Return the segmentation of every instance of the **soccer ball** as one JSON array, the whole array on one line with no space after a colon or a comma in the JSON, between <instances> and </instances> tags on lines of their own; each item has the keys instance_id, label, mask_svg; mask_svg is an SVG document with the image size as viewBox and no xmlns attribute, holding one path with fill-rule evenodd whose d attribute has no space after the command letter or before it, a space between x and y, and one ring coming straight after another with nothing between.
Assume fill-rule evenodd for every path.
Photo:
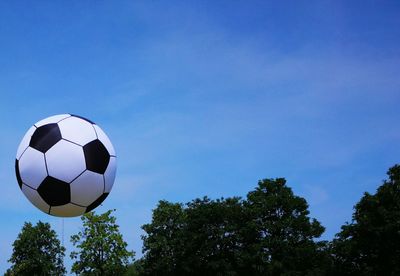
<instances>
[{"instance_id":1,"label":"soccer ball","mask_svg":"<svg viewBox=\"0 0 400 276\"><path fill-rule=\"evenodd\" d=\"M90 211L102 203L109 194L114 182L116 171L116 155L112 144L101 128L89 120L76 115L64 114L49 117L36 123L27 132L18 147L15 164L15 170L19 187L32 204L44 212L53 216L68 217L78 216Z\"/></svg>"}]
</instances>

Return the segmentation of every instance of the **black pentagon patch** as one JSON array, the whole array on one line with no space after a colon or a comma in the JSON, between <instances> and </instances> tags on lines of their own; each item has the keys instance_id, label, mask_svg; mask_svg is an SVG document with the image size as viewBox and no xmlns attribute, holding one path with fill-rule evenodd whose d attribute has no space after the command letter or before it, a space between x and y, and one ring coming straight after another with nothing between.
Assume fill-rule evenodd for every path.
<instances>
[{"instance_id":1,"label":"black pentagon patch","mask_svg":"<svg viewBox=\"0 0 400 276\"><path fill-rule=\"evenodd\" d=\"M70 203L70 185L67 183L52 177L46 177L37 190L40 195L45 202L51 206L58 206Z\"/></svg>"},{"instance_id":2,"label":"black pentagon patch","mask_svg":"<svg viewBox=\"0 0 400 276\"><path fill-rule=\"evenodd\" d=\"M36 129L31 138L29 146L40 151L44 153L60 140L62 139L60 130L57 124L56 123L52 123L50 124L44 125Z\"/></svg>"},{"instance_id":3,"label":"black pentagon patch","mask_svg":"<svg viewBox=\"0 0 400 276\"><path fill-rule=\"evenodd\" d=\"M95 123L88 119L78 115L71 114L71 116L79 118L88 122L92 124L96 124Z\"/></svg>"},{"instance_id":4,"label":"black pentagon patch","mask_svg":"<svg viewBox=\"0 0 400 276\"><path fill-rule=\"evenodd\" d=\"M20 175L19 168L19 162L16 158L15 165L15 170L16 176L20 189L22 189L22 183L23 183Z\"/></svg>"},{"instance_id":5,"label":"black pentagon patch","mask_svg":"<svg viewBox=\"0 0 400 276\"><path fill-rule=\"evenodd\" d=\"M84 146L83 145L84 157L85 155L86 168L91 171L101 174L104 174L106 170L109 163L110 158L110 154L109 153L103 144L97 139L89 143Z\"/></svg>"},{"instance_id":6,"label":"black pentagon patch","mask_svg":"<svg viewBox=\"0 0 400 276\"><path fill-rule=\"evenodd\" d=\"M87 207L86 212L90 212L91 211L97 207L106 199L109 194L110 193L103 193L102 195L91 204Z\"/></svg>"}]
</instances>

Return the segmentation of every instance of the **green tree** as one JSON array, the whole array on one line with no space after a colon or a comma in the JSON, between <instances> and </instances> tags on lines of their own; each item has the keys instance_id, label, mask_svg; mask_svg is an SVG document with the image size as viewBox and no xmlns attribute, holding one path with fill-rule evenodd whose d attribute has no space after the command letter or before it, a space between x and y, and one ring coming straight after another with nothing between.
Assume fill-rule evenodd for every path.
<instances>
[{"instance_id":1,"label":"green tree","mask_svg":"<svg viewBox=\"0 0 400 276\"><path fill-rule=\"evenodd\" d=\"M75 261L72 266L71 272L82 275L122 275L126 272L129 261L133 258L134 254L126 249L127 244L123 239L122 235L119 231L119 227L116 223L116 218L111 215L112 209L102 214L98 215L93 212L87 213L81 217L83 224L83 230L77 234L71 237L71 241L79 250L71 252L71 258Z\"/></svg>"},{"instance_id":2,"label":"green tree","mask_svg":"<svg viewBox=\"0 0 400 276\"><path fill-rule=\"evenodd\" d=\"M34 227L31 223L25 222L24 226L13 244L13 252L11 257L8 261L12 264L11 268L7 270L6 275L64 275L66 272L63 262L64 253L65 249L57 238L55 231L51 229L50 224L39 221Z\"/></svg>"},{"instance_id":3,"label":"green tree","mask_svg":"<svg viewBox=\"0 0 400 276\"><path fill-rule=\"evenodd\" d=\"M348 275L400 275L400 166L396 165L388 170L389 179L384 181L375 194L365 193L361 200L356 204L351 223L342 226L341 232L337 234L332 243L332 252L334 259L334 268L337 274Z\"/></svg>"},{"instance_id":4,"label":"green tree","mask_svg":"<svg viewBox=\"0 0 400 276\"><path fill-rule=\"evenodd\" d=\"M143 253L145 253L142 264L142 274L149 275L178 275L183 273L181 262L183 261L184 243L184 230L185 216L182 204L177 203L175 204L165 201L160 201L157 207L153 212L152 217L152 223L143 225L142 228L148 235L142 236L143 242Z\"/></svg>"},{"instance_id":5,"label":"green tree","mask_svg":"<svg viewBox=\"0 0 400 276\"><path fill-rule=\"evenodd\" d=\"M142 275L143 267L142 269L142 264L143 260L141 259L137 260L136 259L133 263L129 264L126 271L123 275L126 276L137 276Z\"/></svg>"},{"instance_id":6,"label":"green tree","mask_svg":"<svg viewBox=\"0 0 400 276\"><path fill-rule=\"evenodd\" d=\"M313 241L325 231L318 221L309 218L308 205L304 199L293 195L291 189L286 186L284 179L268 179L259 182L257 188L248 194L247 199L233 198L211 200L206 197L194 200L186 204L172 203L165 201L160 201L153 213L152 222L141 226L147 234L142 237L144 242L143 250L144 254L140 267L143 274L148 275L290 275L323 274L324 244Z\"/></svg>"},{"instance_id":7,"label":"green tree","mask_svg":"<svg viewBox=\"0 0 400 276\"><path fill-rule=\"evenodd\" d=\"M309 217L308 205L305 199L299 196L295 196L290 188L286 186L286 180L283 178L267 179L258 182L258 186L255 190L248 193L247 199L244 203L245 211L248 221L246 227L242 229L242 233L244 240L243 258L244 270L249 272L253 275L306 275L321 274L322 264L325 258L323 250L325 242L314 242L324 231L324 227L315 219Z\"/></svg>"},{"instance_id":8,"label":"green tree","mask_svg":"<svg viewBox=\"0 0 400 276\"><path fill-rule=\"evenodd\" d=\"M142 227L148 235L143 236L144 244L144 257L141 267L145 275L236 275L236 255L240 246L236 231L239 227L237 226L242 211L240 199L234 198L211 200L206 197L202 199L196 199L186 205L164 201L160 201L157 207L153 212L152 222Z\"/></svg>"},{"instance_id":9,"label":"green tree","mask_svg":"<svg viewBox=\"0 0 400 276\"><path fill-rule=\"evenodd\" d=\"M196 199L187 204L185 211L186 228L185 229L185 261L186 271L191 270L193 275L238 275L238 261L241 250L241 238L239 231L245 221L243 214L242 201L238 198L232 198L212 200L206 197L202 199Z\"/></svg>"}]
</instances>

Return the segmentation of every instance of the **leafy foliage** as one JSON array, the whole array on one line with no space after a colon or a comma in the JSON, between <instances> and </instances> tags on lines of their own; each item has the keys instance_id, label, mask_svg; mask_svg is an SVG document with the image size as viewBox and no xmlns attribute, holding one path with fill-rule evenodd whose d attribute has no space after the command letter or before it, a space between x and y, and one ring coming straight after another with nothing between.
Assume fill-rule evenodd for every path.
<instances>
[{"instance_id":1,"label":"leafy foliage","mask_svg":"<svg viewBox=\"0 0 400 276\"><path fill-rule=\"evenodd\" d=\"M266 179L258 183L258 187L253 191L249 192L247 196L247 201L244 202L246 216L249 220L244 234L245 240L245 253L244 263L247 271L252 271L252 275L263 275L267 274L274 275L303 275L307 273L317 273L320 260L319 249L324 244L315 242L314 239L319 237L324 231L324 227L315 219L310 220L309 216L308 205L305 199L294 195L291 189L286 186L286 181L282 178L276 179Z\"/></svg>"},{"instance_id":2,"label":"leafy foliage","mask_svg":"<svg viewBox=\"0 0 400 276\"><path fill-rule=\"evenodd\" d=\"M137 260L136 259L133 263L129 264L126 271L123 275L126 276L139 276L143 270L142 266L143 260L141 259Z\"/></svg>"},{"instance_id":3,"label":"leafy foliage","mask_svg":"<svg viewBox=\"0 0 400 276\"><path fill-rule=\"evenodd\" d=\"M82 216L83 230L77 234L72 236L71 240L78 250L71 253L71 257L74 261L71 272L82 275L265 275L400 275L400 166L396 165L388 170L389 177L377 190L375 194L366 193L356 205L351 223L345 224L332 242L316 241L324 231L324 227L315 219L310 218L306 200L293 194L292 190L287 186L284 178L266 179L258 182L258 186L243 199L237 197L212 200L207 197L195 199L186 204L161 201L153 212L152 221L142 226L146 234L142 236L144 256L140 259L130 263L134 256L133 252L128 251L111 210L103 214L88 213ZM62 275L66 273L63 263L64 249L48 223L39 222L36 226L26 222L14 244L13 253L9 261L12 265L5 275Z\"/></svg>"},{"instance_id":4,"label":"leafy foliage","mask_svg":"<svg viewBox=\"0 0 400 276\"><path fill-rule=\"evenodd\" d=\"M81 275L121 275L125 273L130 259L135 255L126 249L127 245L119 231L119 227L116 223L116 218L111 215L112 209L102 214L97 215L93 212L87 213L81 217L83 224L83 230L77 234L71 237L71 241L79 250L71 252L71 258L76 260L72 267L72 272Z\"/></svg>"},{"instance_id":5,"label":"leafy foliage","mask_svg":"<svg viewBox=\"0 0 400 276\"><path fill-rule=\"evenodd\" d=\"M400 166L396 165L388 170L388 174L389 178L379 187L374 195L366 193L356 205L352 223L342 226L341 232L337 234L336 238L332 244L332 251L335 263L334 268L337 273L351 275L400 275Z\"/></svg>"},{"instance_id":6,"label":"leafy foliage","mask_svg":"<svg viewBox=\"0 0 400 276\"><path fill-rule=\"evenodd\" d=\"M144 244L143 250L145 254L142 263L142 273L146 275L242 275L289 274L293 275L317 272L320 258L321 260L320 248L323 244L316 243L313 239L320 236L324 230L318 221L309 219L308 205L304 199L293 195L291 189L287 187L284 179L266 179L258 183L258 187L247 195L247 200L232 198L212 200L206 197L194 200L186 205L161 201L153 212L152 222L142 226L146 234L143 238Z\"/></svg>"},{"instance_id":7,"label":"leafy foliage","mask_svg":"<svg viewBox=\"0 0 400 276\"><path fill-rule=\"evenodd\" d=\"M55 231L51 229L50 224L39 221L35 226L28 222L25 223L17 238L13 244L13 252L11 257L8 261L12 263L11 268L7 270L6 275L64 275L66 272L63 262L64 253L65 249L57 238Z\"/></svg>"},{"instance_id":8,"label":"leafy foliage","mask_svg":"<svg viewBox=\"0 0 400 276\"><path fill-rule=\"evenodd\" d=\"M146 237L142 237L144 242L143 248L148 252L146 259L146 271L150 273L154 271L162 272L166 275L171 275L175 272L183 272L181 266L177 263L182 260L184 252L182 251L184 243L183 238L184 216L184 212L181 204L175 204L164 201L160 201L158 207L153 212L153 223L144 225L142 227L147 233L151 233ZM158 259L162 256L162 260Z\"/></svg>"}]
</instances>

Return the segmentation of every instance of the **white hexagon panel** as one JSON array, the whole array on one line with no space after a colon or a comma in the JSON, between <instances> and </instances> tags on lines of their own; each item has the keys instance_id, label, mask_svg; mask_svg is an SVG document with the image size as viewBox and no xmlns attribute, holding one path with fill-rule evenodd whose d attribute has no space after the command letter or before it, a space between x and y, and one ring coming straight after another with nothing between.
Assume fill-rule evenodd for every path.
<instances>
[{"instance_id":1,"label":"white hexagon panel","mask_svg":"<svg viewBox=\"0 0 400 276\"><path fill-rule=\"evenodd\" d=\"M96 132L98 138L104 145L108 151L111 156L116 156L114 148L109 138L108 137L101 128L96 125L94 125L94 128Z\"/></svg>"},{"instance_id":2,"label":"white hexagon panel","mask_svg":"<svg viewBox=\"0 0 400 276\"><path fill-rule=\"evenodd\" d=\"M71 198L73 199L72 203L83 206L88 206L103 194L104 190L104 179L103 175L87 170L82 174L70 184L71 192Z\"/></svg>"},{"instance_id":3,"label":"white hexagon panel","mask_svg":"<svg viewBox=\"0 0 400 276\"><path fill-rule=\"evenodd\" d=\"M78 206L71 203L70 203L60 206L52 206L50 209L49 214L56 216L65 217L73 217L81 215L85 213L86 211L86 207Z\"/></svg>"},{"instance_id":4,"label":"white hexagon panel","mask_svg":"<svg viewBox=\"0 0 400 276\"><path fill-rule=\"evenodd\" d=\"M116 170L116 156L114 148L110 140L102 129L89 120L76 115L62 114L49 117L38 122L27 131L18 148L15 166L17 181L23 193L35 207L51 215L65 217L79 216L92 210L102 203L109 194L114 182Z\"/></svg>"},{"instance_id":5,"label":"white hexagon panel","mask_svg":"<svg viewBox=\"0 0 400 276\"><path fill-rule=\"evenodd\" d=\"M105 192L109 193L111 191L115 178L116 174L116 170L117 164L116 157L111 157L110 160L109 164L105 173L104 174L105 188Z\"/></svg>"},{"instance_id":6,"label":"white hexagon panel","mask_svg":"<svg viewBox=\"0 0 400 276\"><path fill-rule=\"evenodd\" d=\"M60 129L62 138L82 146L96 139L97 138L96 133L91 123L78 117L72 116L63 120L58 124Z\"/></svg>"},{"instance_id":7,"label":"white hexagon panel","mask_svg":"<svg viewBox=\"0 0 400 276\"><path fill-rule=\"evenodd\" d=\"M58 123L62 120L71 116L70 114L58 114L60 115L56 115L48 117L34 124L37 128L41 126L46 125L52 123Z\"/></svg>"},{"instance_id":8,"label":"white hexagon panel","mask_svg":"<svg viewBox=\"0 0 400 276\"><path fill-rule=\"evenodd\" d=\"M29 145L31 138L32 135L36 129L35 125L34 127L33 125L27 132L24 136L18 148L17 153L17 154L16 158L19 159L24 152L29 146Z\"/></svg>"},{"instance_id":9,"label":"white hexagon panel","mask_svg":"<svg viewBox=\"0 0 400 276\"><path fill-rule=\"evenodd\" d=\"M85 160L82 147L65 140L61 140L45 153L45 157L48 170L48 174L53 177L66 182L69 183L79 176L82 173L86 170Z\"/></svg>"},{"instance_id":10,"label":"white hexagon panel","mask_svg":"<svg viewBox=\"0 0 400 276\"><path fill-rule=\"evenodd\" d=\"M46 213L48 213L50 209L50 207L41 197L38 193L37 190L31 188L24 184L23 184L21 189L24 194L32 204L41 210Z\"/></svg>"},{"instance_id":11,"label":"white hexagon panel","mask_svg":"<svg viewBox=\"0 0 400 276\"><path fill-rule=\"evenodd\" d=\"M45 162L44 158L44 154L30 147L25 150L19 161L19 165L20 177L23 183L32 188L37 189L42 182L47 176L47 171Z\"/></svg>"}]
</instances>

